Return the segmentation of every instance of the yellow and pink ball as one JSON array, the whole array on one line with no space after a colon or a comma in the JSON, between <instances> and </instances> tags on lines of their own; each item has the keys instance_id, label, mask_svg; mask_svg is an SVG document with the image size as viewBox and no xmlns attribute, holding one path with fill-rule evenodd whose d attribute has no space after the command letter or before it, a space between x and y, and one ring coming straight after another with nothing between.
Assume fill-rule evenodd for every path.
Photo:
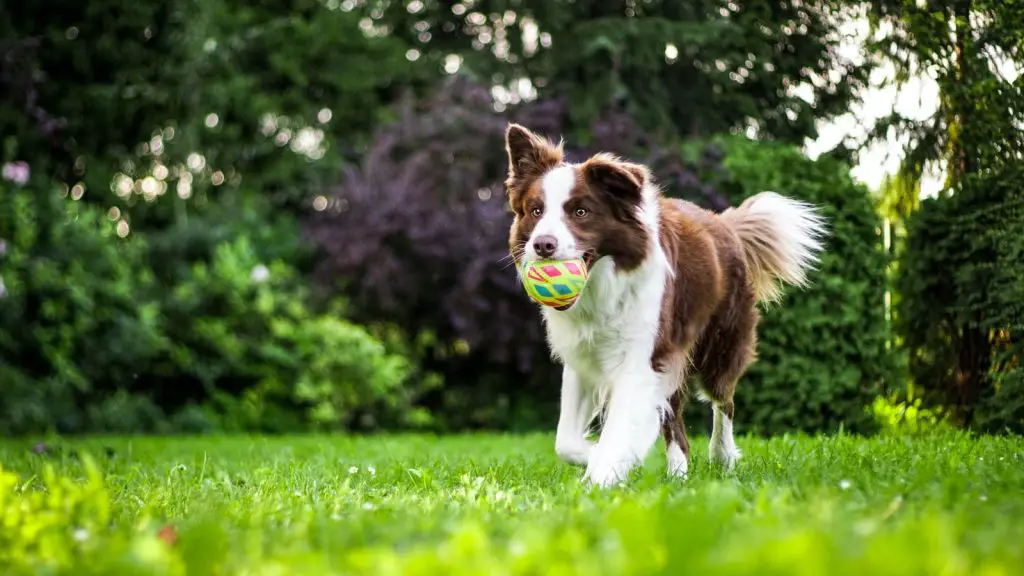
<instances>
[{"instance_id":1,"label":"yellow and pink ball","mask_svg":"<svg viewBox=\"0 0 1024 576\"><path fill-rule=\"evenodd\" d=\"M588 276L587 267L582 259L571 259L569 260L545 260L529 262L525 262L521 271L521 276L524 288L529 296L536 302L542 305L562 310L568 309L577 301L586 284Z\"/></svg>"}]
</instances>

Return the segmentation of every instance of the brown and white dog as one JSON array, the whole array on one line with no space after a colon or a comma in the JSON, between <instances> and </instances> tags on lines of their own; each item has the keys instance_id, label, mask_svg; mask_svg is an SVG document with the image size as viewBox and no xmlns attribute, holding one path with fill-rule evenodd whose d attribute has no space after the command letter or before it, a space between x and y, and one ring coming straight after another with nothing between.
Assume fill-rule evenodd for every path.
<instances>
[{"instance_id":1,"label":"brown and white dog","mask_svg":"<svg viewBox=\"0 0 1024 576\"><path fill-rule=\"evenodd\" d=\"M734 393L737 381L756 357L757 303L779 300L783 283L804 286L821 250L826 223L813 206L768 191L754 196L738 207L717 215L688 202L664 198L645 166L622 161L609 154L596 154L580 164L566 163L561 147L519 125L511 124L505 136L510 168L505 184L514 219L510 232L510 252L518 265L524 260L583 258L589 269L589 281L579 300L569 310L542 309L552 355L564 363L559 418L554 449L563 460L586 467L585 481L601 486L617 485L646 456L661 430L666 443L669 474L686 477L690 450L682 419L689 375L700 375L702 397L713 404L713 427L709 456L730 468L741 455L733 439ZM603 428L596 444L586 438L590 423L597 414L603 415Z\"/></svg>"}]
</instances>

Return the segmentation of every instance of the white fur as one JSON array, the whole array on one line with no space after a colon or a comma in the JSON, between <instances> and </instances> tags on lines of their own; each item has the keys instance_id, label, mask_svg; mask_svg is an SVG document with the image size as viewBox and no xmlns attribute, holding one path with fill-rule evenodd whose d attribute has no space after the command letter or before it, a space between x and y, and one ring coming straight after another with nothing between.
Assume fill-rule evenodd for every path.
<instances>
[{"instance_id":1,"label":"white fur","mask_svg":"<svg viewBox=\"0 0 1024 576\"><path fill-rule=\"evenodd\" d=\"M818 259L818 254L822 249L821 237L826 233L825 222L815 206L779 194L775 192L768 191L758 194L747 210L752 214L766 216L769 221L775 224L778 245L776 249L779 253L787 255L781 275L783 280L797 286L805 286L807 282L807 271L812 270Z\"/></svg>"},{"instance_id":2,"label":"white fur","mask_svg":"<svg viewBox=\"0 0 1024 576\"><path fill-rule=\"evenodd\" d=\"M721 216L738 235L743 243L746 261L759 300L766 302L777 302L782 296L782 282L802 288L808 284L807 273L815 267L819 254L823 247L822 238L826 233L826 220L813 205L783 196L775 192L766 191L748 198L739 208L726 210Z\"/></svg>"},{"instance_id":3,"label":"white fur","mask_svg":"<svg viewBox=\"0 0 1024 576\"><path fill-rule=\"evenodd\" d=\"M684 381L687 375L690 364L690 359L686 352L680 352L671 359L666 371L660 377L660 384L662 392L666 397L671 397ZM686 478L688 471L688 456L676 442L670 442L666 447L667 469L669 475Z\"/></svg>"},{"instance_id":4,"label":"white fur","mask_svg":"<svg viewBox=\"0 0 1024 576\"><path fill-rule=\"evenodd\" d=\"M713 406L713 426L709 449L711 459L719 462L724 465L727 469L731 469L739 458L741 454L735 443L733 435L733 426L731 420L717 405Z\"/></svg>"},{"instance_id":5,"label":"white fur","mask_svg":"<svg viewBox=\"0 0 1024 576\"><path fill-rule=\"evenodd\" d=\"M672 442L668 445L667 452L667 473L671 476L686 478L688 473L688 460L686 455L677 443Z\"/></svg>"},{"instance_id":6,"label":"white fur","mask_svg":"<svg viewBox=\"0 0 1024 576\"><path fill-rule=\"evenodd\" d=\"M555 443L555 450L559 457L572 464L587 466L593 443L586 438L589 425L594 417L594 396L588 391L593 387L582 385L578 374L570 366L564 366L563 372L560 413Z\"/></svg>"},{"instance_id":7,"label":"white fur","mask_svg":"<svg viewBox=\"0 0 1024 576\"><path fill-rule=\"evenodd\" d=\"M572 399L577 386L581 395L589 395L605 417L602 435L589 451L585 479L598 487L620 483L646 455L658 437L662 420L669 412L663 380L651 367L651 358L658 334L661 304L666 280L672 272L658 240L658 206L654 189L645 189L644 204L637 214L653 236L653 247L646 260L635 271L616 270L613 260L607 257L599 259L590 270L588 284L576 305L567 311L543 310L551 350L568 368L563 377L563 397ZM561 445L567 459L576 460L577 452L569 448L587 443L580 433L578 402L562 406L556 450ZM553 176L554 170L544 180L560 181L564 176Z\"/></svg>"},{"instance_id":8,"label":"white fur","mask_svg":"<svg viewBox=\"0 0 1024 576\"><path fill-rule=\"evenodd\" d=\"M541 181L541 187L544 197L544 210L531 235L525 246L527 260L541 260L534 247L534 240L543 235L551 235L557 240L557 250L551 258L561 260L576 258L580 255L577 250L575 238L570 231L566 223L564 205L569 200L572 190L575 185L575 170L573 166L566 164L553 169L546 174Z\"/></svg>"}]
</instances>

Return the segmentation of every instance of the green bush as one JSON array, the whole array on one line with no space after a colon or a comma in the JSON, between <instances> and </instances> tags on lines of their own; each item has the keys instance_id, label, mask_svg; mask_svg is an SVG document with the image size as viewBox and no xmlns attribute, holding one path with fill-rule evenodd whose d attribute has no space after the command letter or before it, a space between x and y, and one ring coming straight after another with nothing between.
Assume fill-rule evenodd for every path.
<instances>
[{"instance_id":1,"label":"green bush","mask_svg":"<svg viewBox=\"0 0 1024 576\"><path fill-rule=\"evenodd\" d=\"M402 408L403 385L410 366L402 355L394 354L365 328L346 321L337 313L317 314L307 304L309 298L294 270L282 261L262 264L248 238L241 237L217 247L210 262L195 263L189 278L174 287L164 307L172 341L173 375L191 378L209 393L196 396L214 396L233 428L282 430L307 423L325 427L351 426L353 415L383 402L386 408ZM174 400L183 400L179 389Z\"/></svg>"},{"instance_id":2,"label":"green bush","mask_svg":"<svg viewBox=\"0 0 1024 576\"><path fill-rule=\"evenodd\" d=\"M782 303L765 309L759 329L758 360L739 383L736 395L737 424L742 432L775 433L786 431L835 431L841 427L855 432L874 429L874 418L865 410L893 376L893 363L886 349L887 332L884 311L886 257L880 235L880 221L866 189L850 180L848 165L830 158L810 160L793 147L734 138L721 138L715 143L723 148L726 172L719 185L735 205L760 191L771 190L818 205L829 222L830 235L818 269L810 275L812 285L804 290L789 288ZM706 424L708 410L703 406L691 406L692 424Z\"/></svg>"},{"instance_id":3,"label":"green bush","mask_svg":"<svg viewBox=\"0 0 1024 576\"><path fill-rule=\"evenodd\" d=\"M896 284L900 295L895 324L908 354L914 394L922 398L927 405L948 408L956 423L987 431L1024 431L1024 367L1020 366L1024 349L1024 187L1020 186L1024 171L1013 166L970 177L953 194L924 201L908 223L907 239L900 255L900 267Z\"/></svg>"},{"instance_id":4,"label":"green bush","mask_svg":"<svg viewBox=\"0 0 1024 576\"><path fill-rule=\"evenodd\" d=\"M5 240L0 272L5 285L0 312L0 434L40 431L166 432L177 430L288 430L378 425L380 420L400 424L422 423L427 415L410 407L419 388L405 386L410 367L400 338L382 328L368 329L345 320L336 305L325 314L315 310L296 270L279 258L264 265L260 253L296 254L280 248L288 242L257 251L249 235L239 234L211 249L208 237L194 244L190 267L160 257L167 248L152 247L143 233L119 239L114 222L94 206L70 200L58 190L46 192L0 182L0 238ZM226 230L243 228L244 219L219 226ZM259 238L262 245L273 244L274 238Z\"/></svg>"},{"instance_id":5,"label":"green bush","mask_svg":"<svg viewBox=\"0 0 1024 576\"><path fill-rule=\"evenodd\" d=\"M73 429L86 425L78 400L83 397L100 397L135 379L139 372L165 350L168 343L161 333L158 303L146 297L155 287L145 264L145 245L139 238L129 243L118 238L111 222L96 208L63 198L61 192L31 183L25 189L0 181L0 237L7 243L0 267L7 293L0 303L0 432L57 427Z\"/></svg>"}]
</instances>

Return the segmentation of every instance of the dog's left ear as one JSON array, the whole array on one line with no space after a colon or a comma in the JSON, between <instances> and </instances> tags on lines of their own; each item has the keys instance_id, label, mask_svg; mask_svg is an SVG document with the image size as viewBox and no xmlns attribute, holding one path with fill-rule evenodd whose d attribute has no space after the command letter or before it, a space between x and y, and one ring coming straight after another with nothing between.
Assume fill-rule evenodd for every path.
<instances>
[{"instance_id":1,"label":"dog's left ear","mask_svg":"<svg viewBox=\"0 0 1024 576\"><path fill-rule=\"evenodd\" d=\"M642 198L642 190L649 177L648 169L640 165L620 161L613 156L606 154L598 154L588 160L584 166L584 173L587 180L590 184L618 199L639 204Z\"/></svg>"}]
</instances>

